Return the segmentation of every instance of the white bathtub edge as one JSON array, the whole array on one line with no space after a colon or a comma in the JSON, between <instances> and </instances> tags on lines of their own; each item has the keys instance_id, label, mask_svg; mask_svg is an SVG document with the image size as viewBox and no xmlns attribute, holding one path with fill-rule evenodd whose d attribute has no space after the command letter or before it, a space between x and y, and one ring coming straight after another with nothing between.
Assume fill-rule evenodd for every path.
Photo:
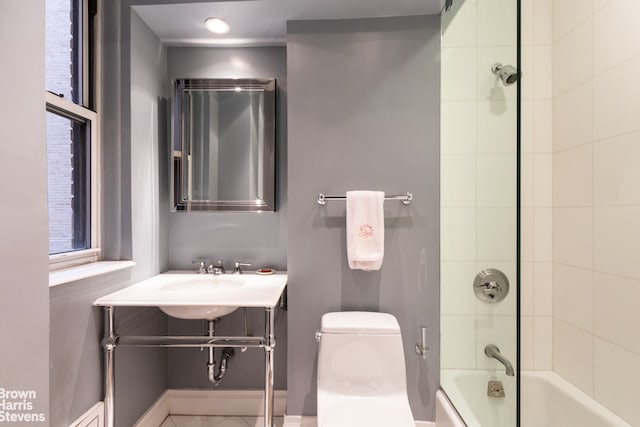
<instances>
[{"instance_id":1,"label":"white bathtub edge","mask_svg":"<svg viewBox=\"0 0 640 427\"><path fill-rule=\"evenodd\" d=\"M466 427L466 425L459 416L444 392L441 389L436 392L436 416L435 427Z\"/></svg>"}]
</instances>

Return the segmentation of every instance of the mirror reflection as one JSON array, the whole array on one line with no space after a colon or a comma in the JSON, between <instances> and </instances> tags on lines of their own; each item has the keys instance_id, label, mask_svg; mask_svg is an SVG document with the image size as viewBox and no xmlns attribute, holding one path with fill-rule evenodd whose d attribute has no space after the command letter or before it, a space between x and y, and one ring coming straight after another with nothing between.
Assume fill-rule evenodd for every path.
<instances>
[{"instance_id":1,"label":"mirror reflection","mask_svg":"<svg viewBox=\"0 0 640 427\"><path fill-rule=\"evenodd\" d=\"M174 204L176 210L233 210L256 211L275 210L274 198L275 126L275 79L177 79L174 84L174 162Z\"/></svg>"}]
</instances>

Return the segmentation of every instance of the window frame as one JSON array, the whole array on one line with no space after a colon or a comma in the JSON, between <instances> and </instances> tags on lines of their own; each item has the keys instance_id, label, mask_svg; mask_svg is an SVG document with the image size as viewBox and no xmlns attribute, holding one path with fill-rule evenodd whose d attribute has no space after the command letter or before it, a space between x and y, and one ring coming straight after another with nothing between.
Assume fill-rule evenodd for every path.
<instances>
[{"instance_id":1,"label":"window frame","mask_svg":"<svg viewBox=\"0 0 640 427\"><path fill-rule=\"evenodd\" d=\"M99 85L100 77L99 57L100 26L97 17L101 1L81 0L82 22L81 34L82 40L82 52L81 93L80 105L48 91L45 91L45 103L46 111L62 117L83 122L88 128L89 172L85 178L89 180L89 200L90 211L88 219L90 223L89 237L90 247L86 249L71 251L49 255L49 272L100 261L101 257L101 175L101 149L100 114L86 106L90 104L99 105L100 97Z\"/></svg>"}]
</instances>

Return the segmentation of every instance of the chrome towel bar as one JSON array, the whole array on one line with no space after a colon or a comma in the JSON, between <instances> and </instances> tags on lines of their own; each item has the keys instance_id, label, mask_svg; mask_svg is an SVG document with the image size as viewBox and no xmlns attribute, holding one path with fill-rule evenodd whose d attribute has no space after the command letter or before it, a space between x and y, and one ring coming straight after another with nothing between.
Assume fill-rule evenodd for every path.
<instances>
[{"instance_id":1,"label":"chrome towel bar","mask_svg":"<svg viewBox=\"0 0 640 427\"><path fill-rule=\"evenodd\" d=\"M385 196L385 200L399 200L405 205L409 205L413 200L413 195L411 192L407 192L407 193L399 195L391 195ZM323 193L319 193L317 199L317 203L320 205L325 205L327 201L334 200L346 200L346 196L330 196Z\"/></svg>"}]
</instances>

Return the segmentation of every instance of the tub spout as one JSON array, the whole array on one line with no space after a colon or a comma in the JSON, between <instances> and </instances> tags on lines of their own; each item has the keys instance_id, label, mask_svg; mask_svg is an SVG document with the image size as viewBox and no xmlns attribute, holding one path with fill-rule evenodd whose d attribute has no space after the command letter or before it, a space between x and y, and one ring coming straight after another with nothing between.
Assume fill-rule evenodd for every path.
<instances>
[{"instance_id":1,"label":"tub spout","mask_svg":"<svg viewBox=\"0 0 640 427\"><path fill-rule=\"evenodd\" d=\"M507 376L514 376L514 370L512 365L507 358L503 356L497 346L492 344L488 344L485 348L485 355L491 358L494 358L504 365L506 369L505 372Z\"/></svg>"}]
</instances>

